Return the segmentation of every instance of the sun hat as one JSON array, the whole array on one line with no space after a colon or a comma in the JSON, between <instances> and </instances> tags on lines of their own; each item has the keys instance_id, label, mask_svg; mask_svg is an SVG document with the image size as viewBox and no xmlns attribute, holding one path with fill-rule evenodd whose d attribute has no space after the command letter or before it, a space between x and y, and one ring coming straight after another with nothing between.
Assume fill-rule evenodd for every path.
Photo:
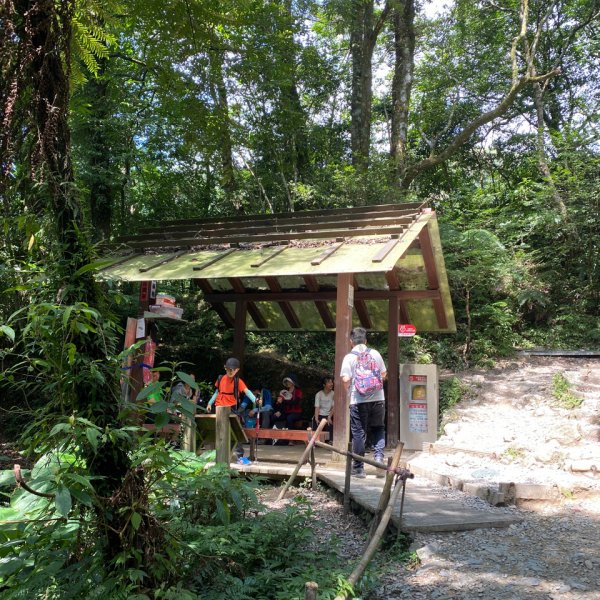
<instances>
[{"instance_id":1,"label":"sun hat","mask_svg":"<svg viewBox=\"0 0 600 600\"><path fill-rule=\"evenodd\" d=\"M288 374L290 375L285 376L283 380L283 385L285 386L287 381L288 382L292 383L295 387L299 387L298 381L297 377L293 374Z\"/></svg>"}]
</instances>

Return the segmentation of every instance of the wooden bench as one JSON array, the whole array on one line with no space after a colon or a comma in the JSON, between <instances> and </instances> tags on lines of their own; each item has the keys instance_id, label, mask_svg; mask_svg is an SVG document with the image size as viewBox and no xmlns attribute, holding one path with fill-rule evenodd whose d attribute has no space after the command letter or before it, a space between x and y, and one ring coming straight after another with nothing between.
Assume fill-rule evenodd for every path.
<instances>
[{"instance_id":1,"label":"wooden bench","mask_svg":"<svg viewBox=\"0 0 600 600\"><path fill-rule=\"evenodd\" d=\"M255 461L256 453L258 439L278 439L296 441L301 441L308 444L314 432L310 430L268 429L244 428L243 430L250 443L250 460ZM327 441L329 438L329 432L321 432L319 435L319 441Z\"/></svg>"}]
</instances>

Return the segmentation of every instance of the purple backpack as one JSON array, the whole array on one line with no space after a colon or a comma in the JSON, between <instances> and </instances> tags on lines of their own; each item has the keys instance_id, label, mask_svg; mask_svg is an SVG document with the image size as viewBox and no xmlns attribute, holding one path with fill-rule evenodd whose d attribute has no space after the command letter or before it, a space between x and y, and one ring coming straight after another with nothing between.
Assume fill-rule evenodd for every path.
<instances>
[{"instance_id":1,"label":"purple backpack","mask_svg":"<svg viewBox=\"0 0 600 600\"><path fill-rule=\"evenodd\" d=\"M375 359L371 356L370 349L366 349L365 351L361 352L352 351L352 354L357 355L357 360L354 366L353 374L354 386L357 392L362 395L369 395L383 388L383 383L380 370Z\"/></svg>"}]
</instances>

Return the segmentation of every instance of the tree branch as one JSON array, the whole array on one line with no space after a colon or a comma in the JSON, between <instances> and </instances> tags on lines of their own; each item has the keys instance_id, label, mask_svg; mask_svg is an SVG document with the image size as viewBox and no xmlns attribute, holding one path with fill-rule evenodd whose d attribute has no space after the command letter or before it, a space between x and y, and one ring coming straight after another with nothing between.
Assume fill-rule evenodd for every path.
<instances>
[{"instance_id":1,"label":"tree branch","mask_svg":"<svg viewBox=\"0 0 600 600\"><path fill-rule=\"evenodd\" d=\"M505 114L513 103L518 93L527 85L531 83L542 82L561 73L560 69L556 68L540 76L524 76L513 85L509 91L499 104L493 109L482 114L466 126L442 152L436 155L432 153L430 156L407 168L402 179L401 187L406 190L418 174L423 171L439 164L443 162L456 152L471 136L479 128L484 125Z\"/></svg>"},{"instance_id":2,"label":"tree branch","mask_svg":"<svg viewBox=\"0 0 600 600\"><path fill-rule=\"evenodd\" d=\"M14 464L13 470L17 486L22 488L34 495L41 497L54 498L54 494L51 494L37 491L28 486L25 482L22 474L20 465Z\"/></svg>"}]
</instances>

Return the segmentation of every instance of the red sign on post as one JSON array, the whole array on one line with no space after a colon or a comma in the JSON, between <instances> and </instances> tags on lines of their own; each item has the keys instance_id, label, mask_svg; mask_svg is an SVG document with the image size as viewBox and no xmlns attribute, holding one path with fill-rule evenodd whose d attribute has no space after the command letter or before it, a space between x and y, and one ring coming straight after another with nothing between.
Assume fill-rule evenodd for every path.
<instances>
[{"instance_id":1,"label":"red sign on post","mask_svg":"<svg viewBox=\"0 0 600 600\"><path fill-rule=\"evenodd\" d=\"M415 326L411 324L398 324L398 337L411 337L415 335L417 331Z\"/></svg>"}]
</instances>

